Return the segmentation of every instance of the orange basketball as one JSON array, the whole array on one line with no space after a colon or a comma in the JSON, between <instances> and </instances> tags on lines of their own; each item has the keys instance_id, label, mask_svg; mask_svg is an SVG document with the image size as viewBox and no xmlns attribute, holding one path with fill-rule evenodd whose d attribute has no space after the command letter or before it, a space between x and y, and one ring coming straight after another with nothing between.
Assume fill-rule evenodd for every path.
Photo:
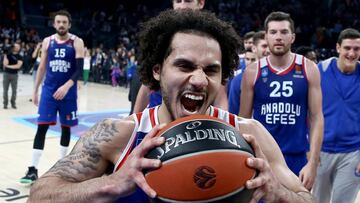
<instances>
[{"instance_id":1,"label":"orange basketball","mask_svg":"<svg viewBox=\"0 0 360 203\"><path fill-rule=\"evenodd\" d=\"M257 171L246 166L246 158L255 156L251 147L241 135L237 129L222 120L212 117L204 115L194 115L178 119L170 123L161 130L157 135L165 137L165 143L149 152L146 157L161 160L163 165L158 169L146 172L145 177L149 185L157 192L158 196L152 201L159 202L196 202L200 203L211 202L225 202L229 203L236 202L249 202L254 191L246 189L245 185L246 181L255 177Z\"/></svg>"}]
</instances>

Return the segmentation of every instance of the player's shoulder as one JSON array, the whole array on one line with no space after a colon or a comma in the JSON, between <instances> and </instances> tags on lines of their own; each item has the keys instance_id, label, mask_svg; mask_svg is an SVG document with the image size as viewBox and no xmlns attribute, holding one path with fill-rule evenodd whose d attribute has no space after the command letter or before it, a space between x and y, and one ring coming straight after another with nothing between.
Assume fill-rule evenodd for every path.
<instances>
[{"instance_id":1,"label":"player's shoulder","mask_svg":"<svg viewBox=\"0 0 360 203\"><path fill-rule=\"evenodd\" d=\"M70 37L70 39L74 41L75 42L82 42L83 44L83 42L82 38L76 35L77 34L69 33Z\"/></svg>"},{"instance_id":2,"label":"player's shoulder","mask_svg":"<svg viewBox=\"0 0 360 203\"><path fill-rule=\"evenodd\" d=\"M318 65L319 68L321 72L326 72L334 60L336 61L337 59L336 57L333 57L329 58L325 60L319 62Z\"/></svg>"}]
</instances>

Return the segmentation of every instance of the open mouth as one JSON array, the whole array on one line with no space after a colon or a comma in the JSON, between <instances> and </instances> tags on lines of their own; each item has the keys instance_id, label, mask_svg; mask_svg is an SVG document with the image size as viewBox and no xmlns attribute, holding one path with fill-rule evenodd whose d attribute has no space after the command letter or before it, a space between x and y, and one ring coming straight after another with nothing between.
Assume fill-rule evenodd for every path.
<instances>
[{"instance_id":1,"label":"open mouth","mask_svg":"<svg viewBox=\"0 0 360 203\"><path fill-rule=\"evenodd\" d=\"M194 94L190 93L186 93L184 94L183 94L180 100L183 107L187 112L191 113L195 113L199 111L199 110L202 106L203 105L205 96L203 95Z\"/></svg>"}]
</instances>

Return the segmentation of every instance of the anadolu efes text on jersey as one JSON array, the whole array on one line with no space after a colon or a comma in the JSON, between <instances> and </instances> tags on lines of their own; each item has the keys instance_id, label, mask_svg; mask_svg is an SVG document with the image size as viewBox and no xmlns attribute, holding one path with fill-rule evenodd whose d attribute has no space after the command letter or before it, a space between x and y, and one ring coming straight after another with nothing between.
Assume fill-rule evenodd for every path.
<instances>
[{"instance_id":1,"label":"anadolu efes text on jersey","mask_svg":"<svg viewBox=\"0 0 360 203\"><path fill-rule=\"evenodd\" d=\"M296 124L296 120L301 114L301 105L294 104L290 103L278 102L276 103L270 103L262 104L261 107L261 111L260 115L265 116L265 122L268 124L277 124L294 125Z\"/></svg>"},{"instance_id":2,"label":"anadolu efes text on jersey","mask_svg":"<svg viewBox=\"0 0 360 203\"><path fill-rule=\"evenodd\" d=\"M68 72L68 71L71 67L71 66L70 62L60 59L56 59L58 60L53 60L49 62L49 67L51 68L52 72L64 72L64 73Z\"/></svg>"},{"instance_id":3,"label":"anadolu efes text on jersey","mask_svg":"<svg viewBox=\"0 0 360 203\"><path fill-rule=\"evenodd\" d=\"M253 117L265 126L265 127L275 139L283 152L290 153L296 153L305 151L308 144L306 136L308 127L306 121L307 121L308 103L308 81L306 75L305 60L303 56L295 54L293 63L289 66L279 71L271 67L267 57L260 59L258 66L258 72L254 87L254 110Z\"/></svg>"}]
</instances>

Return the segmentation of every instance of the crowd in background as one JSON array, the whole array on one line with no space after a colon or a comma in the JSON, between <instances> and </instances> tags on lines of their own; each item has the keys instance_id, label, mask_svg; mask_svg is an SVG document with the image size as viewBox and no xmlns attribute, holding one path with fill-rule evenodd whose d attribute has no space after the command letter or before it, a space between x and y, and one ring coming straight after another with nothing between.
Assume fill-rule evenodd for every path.
<instances>
[{"instance_id":1,"label":"crowd in background","mask_svg":"<svg viewBox=\"0 0 360 203\"><path fill-rule=\"evenodd\" d=\"M13 0L0 3L0 54L4 53L10 48L12 43L17 42L21 44L20 55L23 59L22 73L32 73L32 66L35 60L31 57L37 43L41 41L41 38L53 32L51 21L52 14L61 8L67 8L73 15L72 32L84 39L85 45L89 48L90 62L90 70L89 81L127 87L128 83L136 69L138 56L136 34L139 29L139 24L163 10L171 7L171 0L144 1L144 0L107 2L106 4L97 1L91 2L81 0L75 5L69 0L58 2L50 2L43 0L22 1ZM293 0L289 1L279 0L270 1L256 0L227 0L213 0L206 3L205 8L214 12L220 17L232 23L241 37L247 32L262 30L264 18L273 10L281 10L290 13L296 24L296 39L293 49L303 45L312 47L320 60L336 55L334 44L340 31L347 27L360 28L360 13L356 11L360 10L360 0L349 0L343 1L337 0L309 1L311 0L297 1Z\"/></svg>"}]
</instances>

